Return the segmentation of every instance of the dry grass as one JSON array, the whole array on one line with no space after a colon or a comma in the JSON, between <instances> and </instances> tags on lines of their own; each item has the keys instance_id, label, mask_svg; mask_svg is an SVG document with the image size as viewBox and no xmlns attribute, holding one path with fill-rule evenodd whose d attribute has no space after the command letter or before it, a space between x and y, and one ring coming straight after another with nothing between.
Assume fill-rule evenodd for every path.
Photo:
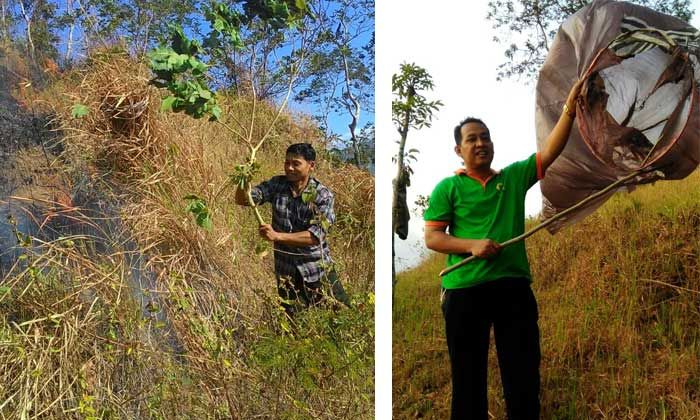
<instances>
[{"instance_id":1,"label":"dry grass","mask_svg":"<svg viewBox=\"0 0 700 420\"><path fill-rule=\"evenodd\" d=\"M539 303L542 344L542 418L553 419L700 419L700 270L698 255L700 251L700 175L697 171L686 180L646 186L629 195L618 195L586 220L553 236L541 232L528 240L527 246L534 278L533 287ZM450 375L442 317L438 305L439 282L436 275L445 260L437 255L422 266L399 276L394 314L394 409L396 418L445 418L449 413ZM490 359L489 388L490 410L495 419L505 417L498 370L492 345ZM434 298L415 299L415 295Z\"/></svg>"},{"instance_id":2,"label":"dry grass","mask_svg":"<svg viewBox=\"0 0 700 420\"><path fill-rule=\"evenodd\" d=\"M291 327L278 306L271 257L257 256L257 225L251 211L233 204L233 188L224 188L234 165L245 161L246 151L217 124L159 112L159 92L146 86L147 70L123 55L96 55L88 66L66 76L34 101L55 112L63 134L61 158L55 161L71 178L72 204L81 211L84 224L69 223L72 237L26 248L31 257L5 281L17 313L3 324L0 358L15 361L17 351L26 355L1 374L0 415L11 419L25 411L27 418L371 418L373 411L373 190L373 180L366 172L320 159L316 176L335 192L337 222L329 238L341 278L356 304L352 310L337 310L330 306L304 312ZM260 154L261 180L279 172L287 144L311 140L322 150L317 129L305 119L283 114ZM211 232L198 228L186 210L184 197L192 193L206 200L215 225ZM225 112L244 122L250 118L250 102L244 98L221 98ZM261 135L274 116L273 106L257 104L255 135ZM53 286L38 290L32 299L16 296L18 290L31 290L39 283L26 273L30 267ZM91 112L79 120L70 116L74 103L86 104ZM66 313L56 328L46 314Z\"/></svg>"}]
</instances>

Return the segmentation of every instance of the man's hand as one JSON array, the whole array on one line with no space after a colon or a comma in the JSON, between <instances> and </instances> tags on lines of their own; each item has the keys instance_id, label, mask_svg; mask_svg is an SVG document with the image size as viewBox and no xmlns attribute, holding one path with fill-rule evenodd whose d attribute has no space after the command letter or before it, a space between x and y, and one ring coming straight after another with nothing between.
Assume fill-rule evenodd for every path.
<instances>
[{"instance_id":1,"label":"man's hand","mask_svg":"<svg viewBox=\"0 0 700 420\"><path fill-rule=\"evenodd\" d=\"M585 79L580 79L573 85L571 89L565 102L569 112L573 112L574 116L576 111L576 104L579 98L580 92L583 85Z\"/></svg>"},{"instance_id":2,"label":"man's hand","mask_svg":"<svg viewBox=\"0 0 700 420\"><path fill-rule=\"evenodd\" d=\"M237 186L235 193L235 200L236 204L244 206L250 206L250 202L248 200L248 194L251 188L249 184L245 182L243 187Z\"/></svg>"},{"instance_id":3,"label":"man's hand","mask_svg":"<svg viewBox=\"0 0 700 420\"><path fill-rule=\"evenodd\" d=\"M275 231L270 224L264 224L259 227L259 233L261 237L269 241L274 242L277 240L278 236L278 232Z\"/></svg>"},{"instance_id":4,"label":"man's hand","mask_svg":"<svg viewBox=\"0 0 700 420\"><path fill-rule=\"evenodd\" d=\"M476 257L485 259L493 257L499 254L503 246L492 240L488 239L482 240L474 240L471 249L471 253Z\"/></svg>"}]
</instances>

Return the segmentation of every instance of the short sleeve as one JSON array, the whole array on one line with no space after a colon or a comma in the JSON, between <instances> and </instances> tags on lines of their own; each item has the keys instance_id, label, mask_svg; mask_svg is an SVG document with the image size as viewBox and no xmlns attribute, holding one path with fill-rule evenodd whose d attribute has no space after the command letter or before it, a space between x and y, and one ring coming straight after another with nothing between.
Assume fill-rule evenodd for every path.
<instances>
[{"instance_id":1,"label":"short sleeve","mask_svg":"<svg viewBox=\"0 0 700 420\"><path fill-rule=\"evenodd\" d=\"M261 183L251 189L251 195L253 202L257 205L265 203L271 202L275 194L279 188L279 183L277 177L274 177L269 180Z\"/></svg>"},{"instance_id":2,"label":"short sleeve","mask_svg":"<svg viewBox=\"0 0 700 420\"><path fill-rule=\"evenodd\" d=\"M440 225L446 226L453 220L453 202L450 197L450 192L452 188L452 183L449 177L439 183L430 194L428 206L424 214L424 219L427 225L438 221Z\"/></svg>"},{"instance_id":3,"label":"short sleeve","mask_svg":"<svg viewBox=\"0 0 700 420\"><path fill-rule=\"evenodd\" d=\"M541 168L539 153L537 153L524 160L513 163L503 170L508 172L516 179L525 181L525 190L526 190L533 186L543 175Z\"/></svg>"}]
</instances>

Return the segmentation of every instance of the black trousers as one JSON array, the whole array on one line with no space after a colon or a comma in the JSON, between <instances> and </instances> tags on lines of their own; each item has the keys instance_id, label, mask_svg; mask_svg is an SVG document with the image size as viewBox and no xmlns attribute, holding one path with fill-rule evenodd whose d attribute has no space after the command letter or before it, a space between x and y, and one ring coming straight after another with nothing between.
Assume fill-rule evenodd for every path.
<instances>
[{"instance_id":1,"label":"black trousers","mask_svg":"<svg viewBox=\"0 0 700 420\"><path fill-rule=\"evenodd\" d=\"M489 282L469 288L444 290L442 306L446 327L446 334L452 373L452 391L451 420L484 420L488 419L487 380L488 352L491 326L493 325L498 359L507 411L509 420L529 420L538 419L540 409L539 398L540 378L539 373L540 353L537 305L527 278L507 278Z\"/></svg>"}]
</instances>

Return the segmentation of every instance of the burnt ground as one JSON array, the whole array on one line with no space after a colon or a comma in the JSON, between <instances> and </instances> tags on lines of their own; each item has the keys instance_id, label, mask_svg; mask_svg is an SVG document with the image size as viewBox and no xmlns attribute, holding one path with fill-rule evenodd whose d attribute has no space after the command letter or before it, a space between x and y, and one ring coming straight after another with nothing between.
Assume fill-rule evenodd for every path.
<instances>
[{"instance_id":1,"label":"burnt ground","mask_svg":"<svg viewBox=\"0 0 700 420\"><path fill-rule=\"evenodd\" d=\"M50 116L39 114L21 103L21 99L13 96L13 92L17 92L22 85L28 82L18 73L18 69L11 68L13 61L5 59L4 52L0 49L0 200L4 196L10 195L21 186L34 184L33 174L38 166L47 164L49 160L46 145L55 135L50 129ZM42 163L32 160L23 163L17 160L17 156L26 151L38 148L45 155Z\"/></svg>"},{"instance_id":2,"label":"burnt ground","mask_svg":"<svg viewBox=\"0 0 700 420\"><path fill-rule=\"evenodd\" d=\"M21 69L12 67L17 63L16 57L10 58L0 48L0 272L15 260L17 254L15 228L22 233L33 235L38 234L38 223L49 207L57 199L56 192L62 190L59 176L52 164L55 159L48 147L57 136L50 126L51 116L39 113L22 103L22 99L16 96L22 85L27 83L27 79L21 76Z\"/></svg>"}]
</instances>

